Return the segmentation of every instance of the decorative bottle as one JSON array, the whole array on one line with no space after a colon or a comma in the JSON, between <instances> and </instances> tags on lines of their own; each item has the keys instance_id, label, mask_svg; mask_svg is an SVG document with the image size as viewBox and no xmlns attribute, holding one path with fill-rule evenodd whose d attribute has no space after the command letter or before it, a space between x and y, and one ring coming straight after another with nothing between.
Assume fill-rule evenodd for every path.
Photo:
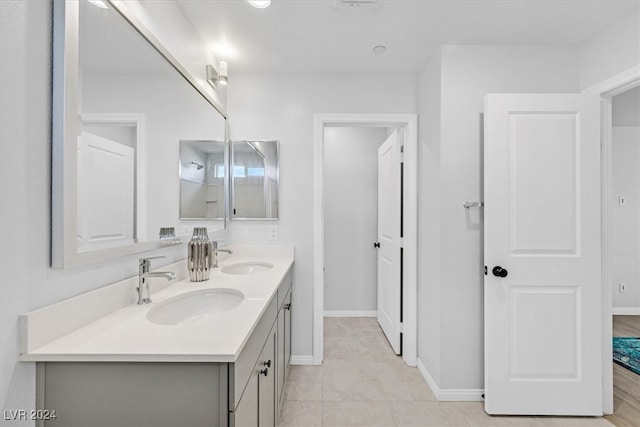
<instances>
[{"instance_id":1,"label":"decorative bottle","mask_svg":"<svg viewBox=\"0 0 640 427\"><path fill-rule=\"evenodd\" d=\"M192 237L189 243L188 248L187 266L189 274L190 280L196 282L208 280L210 275L211 243L209 239L206 227L195 227L193 233Z\"/></svg>"}]
</instances>

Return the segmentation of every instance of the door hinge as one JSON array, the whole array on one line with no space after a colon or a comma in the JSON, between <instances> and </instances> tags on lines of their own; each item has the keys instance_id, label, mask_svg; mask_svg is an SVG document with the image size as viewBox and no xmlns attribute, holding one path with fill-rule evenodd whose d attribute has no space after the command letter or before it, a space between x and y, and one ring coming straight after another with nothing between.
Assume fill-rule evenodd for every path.
<instances>
[{"instance_id":1,"label":"door hinge","mask_svg":"<svg viewBox=\"0 0 640 427\"><path fill-rule=\"evenodd\" d=\"M486 265L484 267L484 275L488 275L488 269Z\"/></svg>"}]
</instances>

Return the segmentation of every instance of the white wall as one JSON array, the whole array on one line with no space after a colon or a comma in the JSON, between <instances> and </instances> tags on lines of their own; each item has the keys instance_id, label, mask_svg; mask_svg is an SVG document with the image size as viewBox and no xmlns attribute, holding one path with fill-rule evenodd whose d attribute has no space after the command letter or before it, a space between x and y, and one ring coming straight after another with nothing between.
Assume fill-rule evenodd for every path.
<instances>
[{"instance_id":1,"label":"white wall","mask_svg":"<svg viewBox=\"0 0 640 427\"><path fill-rule=\"evenodd\" d=\"M625 17L610 26L580 46L580 88L585 89L626 70L640 63L640 27L638 23L640 18L637 13Z\"/></svg>"},{"instance_id":2,"label":"white wall","mask_svg":"<svg viewBox=\"0 0 640 427\"><path fill-rule=\"evenodd\" d=\"M272 222L258 221L231 221L228 230L230 241L234 243L279 244L291 244L295 246L294 297L293 355L312 355L313 325L313 275L314 133L314 113L415 113L415 76L326 76L302 75L234 75L228 89L228 110L231 118L230 125L231 139L275 139L280 141L280 200L279 241L269 241L269 229Z\"/></svg>"},{"instance_id":3,"label":"white wall","mask_svg":"<svg viewBox=\"0 0 640 427\"><path fill-rule=\"evenodd\" d=\"M439 270L420 269L420 306L419 358L440 389L483 389L483 244L482 211L477 209L463 209L463 201L482 201L483 123L483 100L486 93L531 92L577 92L579 88L579 61L577 48L571 47L531 46L499 46L459 45L441 47L440 59L432 58L420 77L419 114L421 118L420 140L421 158L430 162L432 169L440 171L438 176L423 170L421 181L427 186L440 188L438 192L432 189L421 188L421 208L426 206L426 215L420 214L421 245L419 258L438 257ZM426 316L433 316L422 304L428 307L438 306L440 328L437 332L430 328ZM432 91L436 86L440 79L440 109L433 105ZM428 229L439 228L439 239L431 239L429 235L423 235L423 227Z\"/></svg>"},{"instance_id":4,"label":"white wall","mask_svg":"<svg viewBox=\"0 0 640 427\"><path fill-rule=\"evenodd\" d=\"M631 309L640 314L640 86L612 98L612 119L613 127L612 160L613 164L612 177L612 240L612 298L614 310L621 309L627 312ZM619 292L619 285L622 281L626 286L626 293ZM620 206L618 197L623 196L626 204Z\"/></svg>"},{"instance_id":5,"label":"white wall","mask_svg":"<svg viewBox=\"0 0 640 427\"><path fill-rule=\"evenodd\" d=\"M640 315L640 126L613 126L612 160L612 212L612 299L614 308L637 309ZM626 283L626 293L619 292L619 283ZM619 205L618 197L624 197L625 205Z\"/></svg>"},{"instance_id":6,"label":"white wall","mask_svg":"<svg viewBox=\"0 0 640 427\"><path fill-rule=\"evenodd\" d=\"M21 313L136 275L138 267L135 256L66 271L50 269L50 233L51 67L51 44L52 18L51 1L17 1L5 0L0 2L0 88L2 94L0 110L0 164L2 175L0 186L0 335L0 402L3 409L33 409L35 404L35 364L18 362L18 337L17 316ZM156 262L157 267L185 257L187 250L183 247L147 253L151 255L167 254L169 259ZM158 8L168 2L154 2ZM2 420L3 425L11 425L9 421ZM20 426L30 425L25 422L18 422Z\"/></svg>"},{"instance_id":7,"label":"white wall","mask_svg":"<svg viewBox=\"0 0 640 427\"><path fill-rule=\"evenodd\" d=\"M377 249L372 245L377 239L377 175L378 148L387 138L387 128L345 127L329 127L325 129L324 146L324 170L325 234L324 311L360 312L377 310Z\"/></svg>"},{"instance_id":8,"label":"white wall","mask_svg":"<svg viewBox=\"0 0 640 427\"><path fill-rule=\"evenodd\" d=\"M418 355L421 362L435 381L440 383L441 337L441 293L439 284L440 276L440 243L441 239L440 222L440 179L441 99L442 56L439 48L428 61L418 78L418 116L419 120L418 139L419 164L418 169L418 235Z\"/></svg>"}]
</instances>

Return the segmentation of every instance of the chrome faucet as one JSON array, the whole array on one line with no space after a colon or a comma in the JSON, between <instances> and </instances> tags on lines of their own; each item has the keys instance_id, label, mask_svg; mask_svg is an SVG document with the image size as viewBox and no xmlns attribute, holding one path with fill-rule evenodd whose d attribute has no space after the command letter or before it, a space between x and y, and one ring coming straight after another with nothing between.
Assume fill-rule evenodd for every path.
<instances>
[{"instance_id":1,"label":"chrome faucet","mask_svg":"<svg viewBox=\"0 0 640 427\"><path fill-rule=\"evenodd\" d=\"M218 255L217 257L218 252L224 252L230 254L234 253L233 252L233 251L229 249L219 249L218 246L218 242L213 240L212 244L211 257L211 268L218 268Z\"/></svg>"},{"instance_id":2,"label":"chrome faucet","mask_svg":"<svg viewBox=\"0 0 640 427\"><path fill-rule=\"evenodd\" d=\"M138 285L137 289L138 293L138 298L137 305L147 304L151 302L149 287L147 279L154 277L161 277L172 281L175 277L175 273L171 272L149 272L150 268L151 260L154 259L166 258L166 256L158 256L139 259L139 266Z\"/></svg>"}]
</instances>

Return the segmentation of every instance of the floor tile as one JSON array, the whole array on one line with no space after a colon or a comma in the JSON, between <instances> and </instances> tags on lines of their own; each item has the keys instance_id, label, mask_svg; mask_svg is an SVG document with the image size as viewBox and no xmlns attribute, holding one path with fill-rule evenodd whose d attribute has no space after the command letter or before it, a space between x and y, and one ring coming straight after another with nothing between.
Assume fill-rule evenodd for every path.
<instances>
[{"instance_id":1,"label":"floor tile","mask_svg":"<svg viewBox=\"0 0 640 427\"><path fill-rule=\"evenodd\" d=\"M448 404L463 416L471 426L501 427L504 426L539 427L540 427L540 420L535 417L519 416L489 416L484 410L484 406L483 402L452 402Z\"/></svg>"},{"instance_id":2,"label":"floor tile","mask_svg":"<svg viewBox=\"0 0 640 427\"><path fill-rule=\"evenodd\" d=\"M364 337L326 337L324 340L325 345L324 350L324 361L334 360L355 361L353 362L366 361L374 361L372 353L368 347L368 339Z\"/></svg>"},{"instance_id":3,"label":"floor tile","mask_svg":"<svg viewBox=\"0 0 640 427\"><path fill-rule=\"evenodd\" d=\"M283 427L303 427L322 426L322 402L316 402L285 401L281 411L278 426Z\"/></svg>"},{"instance_id":4,"label":"floor tile","mask_svg":"<svg viewBox=\"0 0 640 427\"><path fill-rule=\"evenodd\" d=\"M378 426L391 427L396 425L394 421L388 402L324 402L322 410L322 418L323 426Z\"/></svg>"},{"instance_id":5,"label":"floor tile","mask_svg":"<svg viewBox=\"0 0 640 427\"><path fill-rule=\"evenodd\" d=\"M400 356L395 355L379 326L375 318L325 318L324 363L320 366L291 366L279 426L286 427L324 426L328 427L351 426L432 426L436 427L453 426L502 426L543 427L547 426L570 427L610 426L606 419L589 417L538 417L516 416L490 416L485 413L483 402L438 402L417 369L407 366Z\"/></svg>"},{"instance_id":6,"label":"floor tile","mask_svg":"<svg viewBox=\"0 0 640 427\"><path fill-rule=\"evenodd\" d=\"M285 390L285 399L295 401L321 401L322 397L322 367L318 366L291 366L288 379Z\"/></svg>"},{"instance_id":7,"label":"floor tile","mask_svg":"<svg viewBox=\"0 0 640 427\"><path fill-rule=\"evenodd\" d=\"M334 362L327 361L323 366L322 379L322 401L384 401L385 397L381 383L374 369L376 365L366 363L334 361Z\"/></svg>"},{"instance_id":8,"label":"floor tile","mask_svg":"<svg viewBox=\"0 0 640 427\"><path fill-rule=\"evenodd\" d=\"M392 410L397 426L402 427L430 427L455 426L466 427L470 425L466 418L458 411L448 403L440 402L408 402L400 401L391 403Z\"/></svg>"}]
</instances>

